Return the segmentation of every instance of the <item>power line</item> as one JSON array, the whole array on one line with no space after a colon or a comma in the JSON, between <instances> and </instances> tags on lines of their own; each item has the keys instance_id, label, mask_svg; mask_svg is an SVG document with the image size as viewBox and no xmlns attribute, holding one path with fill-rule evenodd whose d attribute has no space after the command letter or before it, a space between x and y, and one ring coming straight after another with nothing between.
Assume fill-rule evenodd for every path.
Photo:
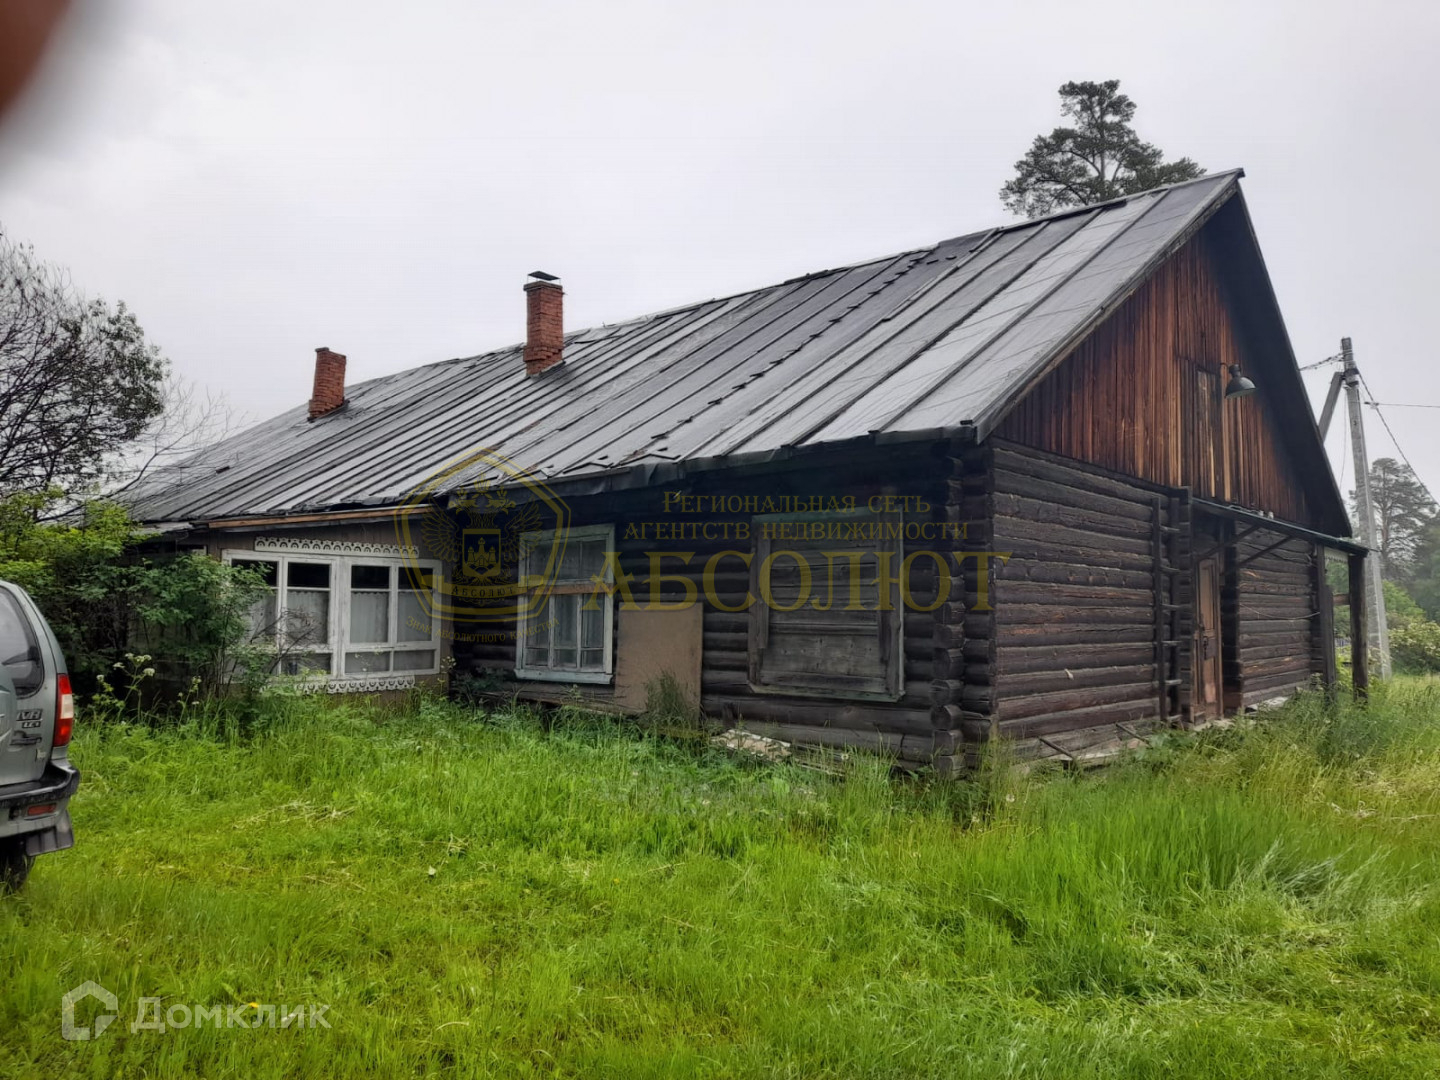
<instances>
[{"instance_id":1,"label":"power line","mask_svg":"<svg viewBox=\"0 0 1440 1080\"><path fill-rule=\"evenodd\" d=\"M1440 404L1395 403L1383 403L1371 400L1365 403L1377 408L1381 406L1391 408L1415 408L1440 409Z\"/></svg>"},{"instance_id":2,"label":"power line","mask_svg":"<svg viewBox=\"0 0 1440 1080\"><path fill-rule=\"evenodd\" d=\"M1434 504L1437 500L1412 465L1399 443L1378 403L1371 399L1369 403L1384 427L1392 443L1407 467ZM1373 400L1374 395L1365 380L1364 375L1357 370L1361 384Z\"/></svg>"}]
</instances>

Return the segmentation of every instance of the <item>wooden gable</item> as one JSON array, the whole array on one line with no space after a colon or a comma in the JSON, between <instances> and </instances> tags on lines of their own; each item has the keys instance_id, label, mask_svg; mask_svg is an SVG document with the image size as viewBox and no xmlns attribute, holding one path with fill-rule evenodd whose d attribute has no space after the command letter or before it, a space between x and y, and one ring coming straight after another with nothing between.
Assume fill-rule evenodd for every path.
<instances>
[{"instance_id":1,"label":"wooden gable","mask_svg":"<svg viewBox=\"0 0 1440 1080\"><path fill-rule=\"evenodd\" d=\"M1000 437L1160 484L1189 487L1196 495L1270 513L1295 523L1310 524L1317 520L1310 479L1298 464L1278 418L1276 394L1293 394L1292 382L1268 378L1265 360L1248 347L1220 269L1221 261L1211 229L1207 227L1166 260L1094 332L1020 400L994 431ZM1245 398L1224 399L1230 364L1240 364L1260 390Z\"/></svg>"}]
</instances>

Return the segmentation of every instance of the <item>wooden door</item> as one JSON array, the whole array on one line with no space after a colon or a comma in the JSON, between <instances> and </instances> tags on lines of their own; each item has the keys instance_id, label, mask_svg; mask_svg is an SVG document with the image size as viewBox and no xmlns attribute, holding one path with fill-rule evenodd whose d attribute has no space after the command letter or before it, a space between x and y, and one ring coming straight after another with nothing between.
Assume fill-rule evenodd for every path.
<instances>
[{"instance_id":1,"label":"wooden door","mask_svg":"<svg viewBox=\"0 0 1440 1080\"><path fill-rule=\"evenodd\" d=\"M1221 611L1220 594L1221 573L1218 555L1201 559L1197 567L1195 615L1193 716L1196 721L1216 720L1223 716Z\"/></svg>"}]
</instances>

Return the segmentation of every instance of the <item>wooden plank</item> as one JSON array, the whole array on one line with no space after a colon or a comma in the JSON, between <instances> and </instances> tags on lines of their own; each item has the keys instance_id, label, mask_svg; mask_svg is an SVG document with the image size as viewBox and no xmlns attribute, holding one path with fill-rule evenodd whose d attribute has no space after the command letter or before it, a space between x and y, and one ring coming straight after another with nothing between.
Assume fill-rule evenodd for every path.
<instances>
[{"instance_id":1,"label":"wooden plank","mask_svg":"<svg viewBox=\"0 0 1440 1080\"><path fill-rule=\"evenodd\" d=\"M1366 591L1364 554L1349 554L1347 558L1348 580L1348 591L1352 602L1350 606L1352 684L1355 695L1362 699L1368 697L1369 679L1368 652L1368 629L1366 625Z\"/></svg>"},{"instance_id":2,"label":"wooden plank","mask_svg":"<svg viewBox=\"0 0 1440 1080\"><path fill-rule=\"evenodd\" d=\"M1136 682L1016 696L1006 695L1000 699L997 712L1003 730L1005 723L1034 716L1041 716L1079 710L1095 706L1145 701L1145 708L1150 715L1156 714L1155 706L1157 685L1152 668L1147 668L1143 679Z\"/></svg>"},{"instance_id":3,"label":"wooden plank","mask_svg":"<svg viewBox=\"0 0 1440 1080\"><path fill-rule=\"evenodd\" d=\"M1231 304L1214 235L1202 231L1175 253L1014 407L994 435L1158 484L1189 488L1199 495L1271 512L1302 524L1314 518L1306 493L1318 490L1304 462L1295 460L1275 396L1263 393L1225 402L1218 395L1227 364L1254 365L1245 338L1249 329ZM1207 411L1209 438L1203 438L1196 422L1195 389L1202 372L1208 377L1215 407ZM1029 464L1000 457L1003 466L1019 470Z\"/></svg>"},{"instance_id":4,"label":"wooden plank","mask_svg":"<svg viewBox=\"0 0 1440 1080\"><path fill-rule=\"evenodd\" d=\"M1335 691L1337 680L1337 664L1335 648L1334 617L1334 603L1330 588L1325 577L1325 551L1317 547L1315 553L1315 566L1318 607L1317 638L1316 647L1319 673L1327 693L1332 695Z\"/></svg>"},{"instance_id":5,"label":"wooden plank","mask_svg":"<svg viewBox=\"0 0 1440 1080\"><path fill-rule=\"evenodd\" d=\"M1145 664L1152 661L1153 642L1147 641L1128 645L1111 643L1047 645L1025 647L1009 645L998 655L998 670L1001 674L1019 676L1070 671L1094 667L1102 668Z\"/></svg>"}]
</instances>

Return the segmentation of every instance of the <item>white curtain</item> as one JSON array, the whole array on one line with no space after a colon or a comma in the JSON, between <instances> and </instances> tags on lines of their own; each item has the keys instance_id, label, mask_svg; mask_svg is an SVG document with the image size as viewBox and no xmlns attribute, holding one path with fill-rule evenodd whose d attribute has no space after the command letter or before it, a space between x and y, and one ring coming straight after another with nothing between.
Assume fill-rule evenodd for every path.
<instances>
[{"instance_id":1,"label":"white curtain","mask_svg":"<svg viewBox=\"0 0 1440 1080\"><path fill-rule=\"evenodd\" d=\"M389 593L376 591L353 591L351 595L349 641L354 644L383 644L389 641Z\"/></svg>"}]
</instances>

